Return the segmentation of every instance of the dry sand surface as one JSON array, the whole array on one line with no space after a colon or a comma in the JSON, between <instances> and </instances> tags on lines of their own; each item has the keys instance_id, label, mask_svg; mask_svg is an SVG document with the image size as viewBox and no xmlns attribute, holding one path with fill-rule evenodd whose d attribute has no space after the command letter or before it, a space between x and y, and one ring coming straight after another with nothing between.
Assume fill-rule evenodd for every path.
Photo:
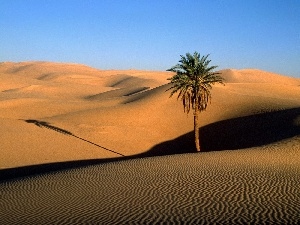
<instances>
[{"instance_id":1,"label":"dry sand surface","mask_svg":"<svg viewBox=\"0 0 300 225\"><path fill-rule=\"evenodd\" d=\"M216 85L213 90L212 104L200 115L201 123L200 133L202 153L194 153L193 134L193 117L185 115L181 104L175 97L169 98L167 79L173 73L165 72L128 70L124 71L113 70L107 71L94 69L83 65L40 62L25 62L21 63L0 63L0 155L0 220L2 224L104 223L111 224L131 222L139 224L151 224L161 222L196 224L229 222L234 223L300 223L300 185L300 79L293 78L254 69L240 70L229 69L221 71L226 85Z\"/></svg>"}]
</instances>

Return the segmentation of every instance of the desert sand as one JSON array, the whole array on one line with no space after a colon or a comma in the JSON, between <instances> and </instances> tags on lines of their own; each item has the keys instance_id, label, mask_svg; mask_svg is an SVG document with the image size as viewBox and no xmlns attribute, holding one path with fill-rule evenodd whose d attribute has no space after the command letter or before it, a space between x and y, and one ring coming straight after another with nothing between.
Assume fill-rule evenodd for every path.
<instances>
[{"instance_id":1,"label":"desert sand","mask_svg":"<svg viewBox=\"0 0 300 225\"><path fill-rule=\"evenodd\" d=\"M184 114L182 105L175 97L169 98L168 80L173 74L169 72L129 70L98 70L84 65L43 62L25 62L17 63L5 62L0 64L0 210L0 219L3 224L103 223L108 224L125 223L150 224L162 222L195 224L208 223L296 223L300 221L300 191L299 187L300 169L300 79L285 76L255 69L229 69L220 71L225 79L225 86L217 85L213 87L211 104L200 116L200 138L202 153L195 153L193 141L193 114Z\"/></svg>"}]
</instances>

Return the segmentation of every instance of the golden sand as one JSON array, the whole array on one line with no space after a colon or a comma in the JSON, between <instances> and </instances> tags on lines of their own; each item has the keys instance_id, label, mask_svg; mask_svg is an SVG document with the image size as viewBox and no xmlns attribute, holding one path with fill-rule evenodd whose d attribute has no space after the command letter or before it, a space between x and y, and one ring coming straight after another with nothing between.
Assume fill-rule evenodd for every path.
<instances>
[{"instance_id":1,"label":"golden sand","mask_svg":"<svg viewBox=\"0 0 300 225\"><path fill-rule=\"evenodd\" d=\"M141 224L151 224L161 222L185 222L189 224L212 223L261 223L295 223L300 221L299 197L300 149L300 79L293 78L254 69L221 71L226 85L218 85L213 88L212 103L200 116L201 123L200 134L202 153L188 154L194 152L193 139L193 115L184 115L181 102L169 97L167 78L173 75L169 72L126 70L97 70L83 65L40 62L24 62L20 63L0 63L0 181L0 219L3 224L103 223L110 224L131 222Z\"/></svg>"}]
</instances>

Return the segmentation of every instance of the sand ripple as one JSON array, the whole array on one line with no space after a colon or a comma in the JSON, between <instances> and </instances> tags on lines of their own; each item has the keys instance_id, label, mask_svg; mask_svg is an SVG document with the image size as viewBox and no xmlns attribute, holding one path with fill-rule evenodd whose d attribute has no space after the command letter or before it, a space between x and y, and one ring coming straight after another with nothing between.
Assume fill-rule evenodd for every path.
<instances>
[{"instance_id":1,"label":"sand ripple","mask_svg":"<svg viewBox=\"0 0 300 225\"><path fill-rule=\"evenodd\" d=\"M45 174L33 177L17 179L0 183L1 198L0 205L0 219L2 224L81 224L85 223L116 224L128 223L137 224L153 224L163 222L167 224L180 224L230 223L241 224L247 223L262 224L295 224L300 221L300 191L299 187L300 173L300 164L290 164L280 165L273 162L267 162L263 164L240 160L248 155L247 150L240 154L225 151L221 153L188 154L139 159L115 162Z\"/></svg>"}]
</instances>

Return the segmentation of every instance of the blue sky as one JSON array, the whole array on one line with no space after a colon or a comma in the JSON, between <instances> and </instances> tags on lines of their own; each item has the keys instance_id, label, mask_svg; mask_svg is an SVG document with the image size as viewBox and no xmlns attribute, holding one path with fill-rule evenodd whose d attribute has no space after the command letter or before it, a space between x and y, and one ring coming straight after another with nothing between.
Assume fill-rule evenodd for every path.
<instances>
[{"instance_id":1,"label":"blue sky","mask_svg":"<svg viewBox=\"0 0 300 225\"><path fill-rule=\"evenodd\" d=\"M0 61L46 61L79 63L102 69L132 69L165 70L176 64L183 53L198 51L203 55L209 54L213 65L218 65L219 69L230 68L255 68L297 77L300 77L300 1L296 0L0 0Z\"/></svg>"}]
</instances>

